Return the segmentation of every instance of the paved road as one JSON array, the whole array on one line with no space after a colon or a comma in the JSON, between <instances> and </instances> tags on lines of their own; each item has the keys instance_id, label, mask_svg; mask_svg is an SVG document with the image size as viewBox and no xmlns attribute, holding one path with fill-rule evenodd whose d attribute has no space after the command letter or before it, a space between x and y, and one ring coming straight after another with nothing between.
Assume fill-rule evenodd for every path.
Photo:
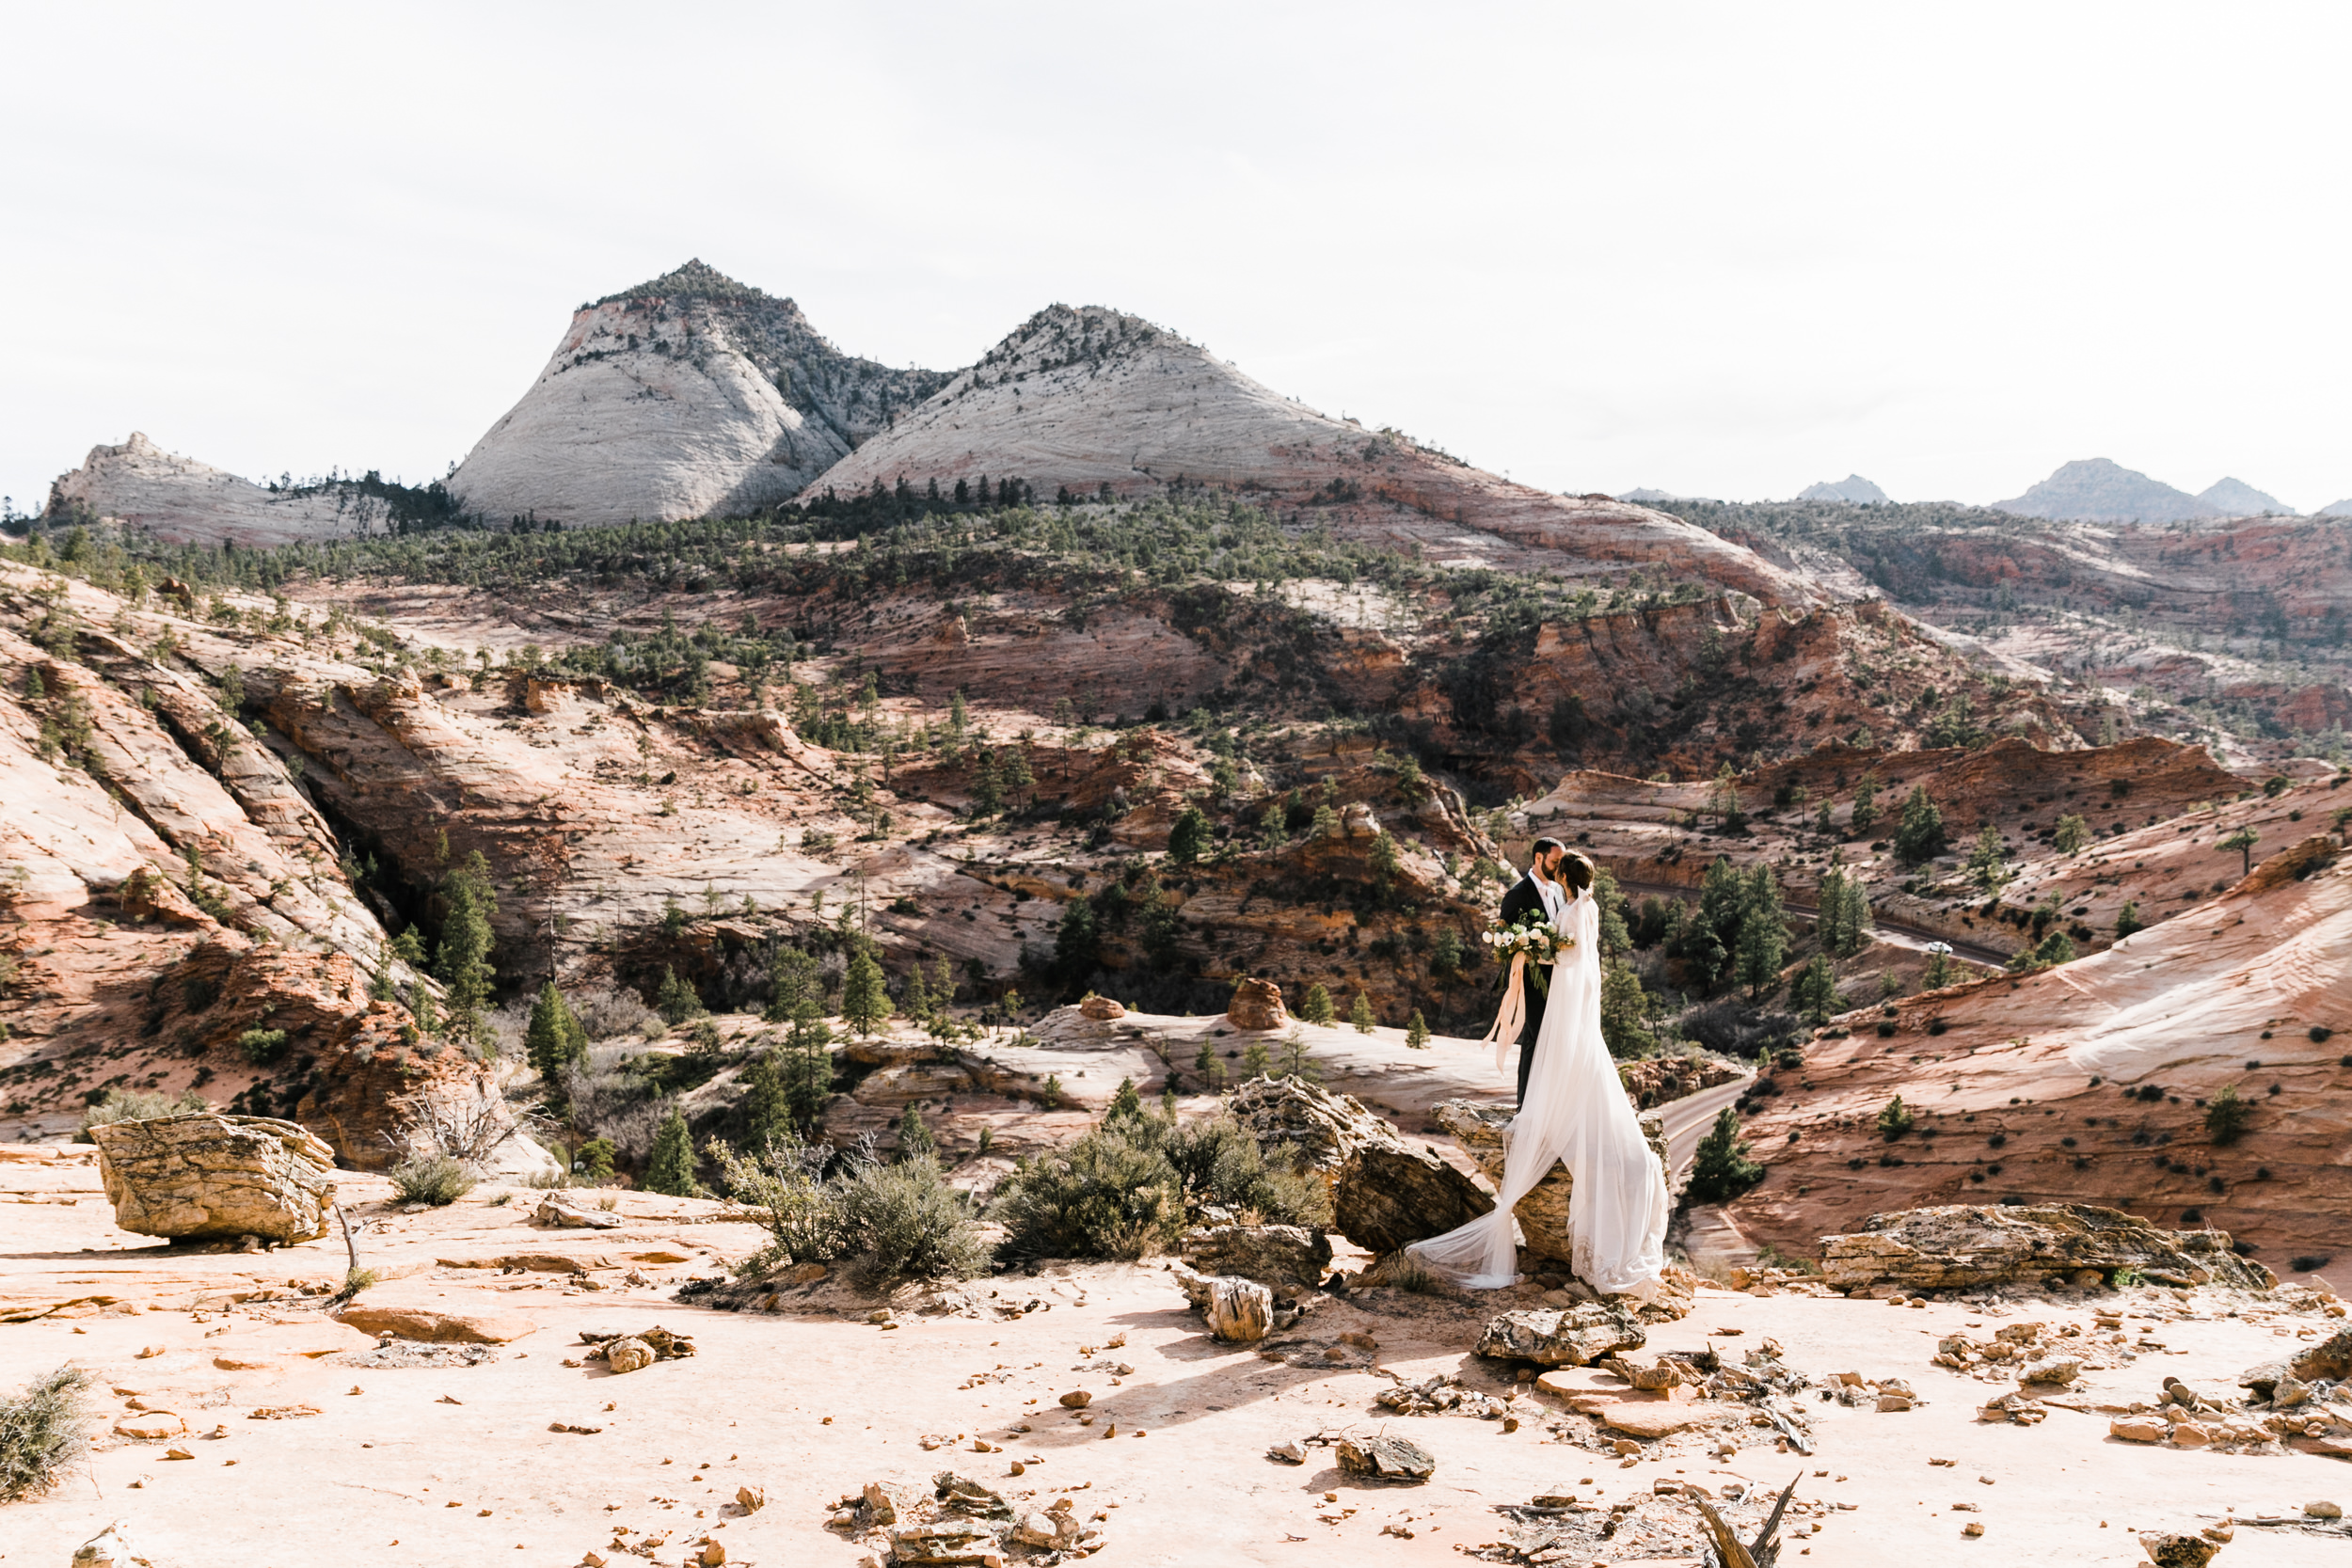
<instances>
[{"instance_id":1,"label":"paved road","mask_svg":"<svg viewBox=\"0 0 2352 1568\"><path fill-rule=\"evenodd\" d=\"M1997 969L2006 966L2010 956L1994 948L1960 942L1941 934L1890 918L1872 911L1876 936L1889 944L1915 951L1925 951L1931 942L1944 942L1957 957ZM1697 890L1687 887L1620 880L1619 886L1625 893L1669 896L1695 900ZM1786 902L1783 907L1788 913L1817 920L1818 907Z\"/></svg>"},{"instance_id":2,"label":"paved road","mask_svg":"<svg viewBox=\"0 0 2352 1568\"><path fill-rule=\"evenodd\" d=\"M1738 1079L1669 1102L1659 1108L1665 1131L1674 1181L1677 1186L1692 1163L1696 1144L1711 1125L1721 1108L1737 1101L1755 1076L1752 1072Z\"/></svg>"}]
</instances>

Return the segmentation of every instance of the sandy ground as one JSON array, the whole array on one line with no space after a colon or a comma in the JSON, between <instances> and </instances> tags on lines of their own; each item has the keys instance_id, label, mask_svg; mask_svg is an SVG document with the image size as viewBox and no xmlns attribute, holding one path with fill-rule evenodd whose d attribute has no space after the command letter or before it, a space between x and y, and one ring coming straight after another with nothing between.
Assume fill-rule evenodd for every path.
<instances>
[{"instance_id":1,"label":"sandy ground","mask_svg":"<svg viewBox=\"0 0 2352 1568\"><path fill-rule=\"evenodd\" d=\"M1623 1461L1553 1394L1528 1392L1519 1427L1454 1416L1395 1418L1372 1403L1388 1377L1450 1372L1501 1394L1506 1387L1467 1347L1489 1307L1382 1293L1323 1305L1275 1352L1212 1342L1158 1264L1055 1266L971 1283L969 1316L899 1310L896 1329L862 1321L876 1303L833 1282L810 1288L803 1312L721 1314L671 1300L675 1284L756 1244L720 1205L621 1194L622 1230L592 1233L533 1227L525 1193L500 1206L486 1188L448 1210L400 1214L377 1178L351 1177L363 1261L396 1275L362 1301L527 1317L537 1328L478 1366L354 1368L371 1338L326 1318L288 1286L340 1275L340 1239L258 1255L184 1256L115 1228L88 1162L0 1168L12 1197L0 1285L10 1316L84 1297L43 1318L0 1325L0 1382L11 1387L69 1359L96 1372L110 1425L131 1400L180 1413L192 1436L150 1442L101 1435L84 1465L49 1497L0 1513L0 1561L59 1567L108 1520L125 1520L166 1565L510 1563L562 1568L658 1534L646 1560L678 1564L707 1535L736 1562L853 1566L876 1544L825 1528L830 1504L873 1479L954 1470L1040 1504L1064 1495L1106 1520L1105 1563L1440 1561L1503 1536L1496 1506L1563 1489L1597 1501L1647 1498L1591 1560L1691 1561L1686 1501L1650 1497L1658 1480L1777 1486L1800 1474L1801 1512L1785 1562L1879 1563L2138 1561L2135 1530L2198 1528L2230 1515L2295 1513L2314 1497L2352 1502L2352 1467L2312 1454L2157 1450L2110 1440L2105 1415L2058 1408L2039 1427L1978 1425L1974 1409L1994 1388L1930 1364L1938 1336L2005 1314L2089 1323L2084 1304L1888 1305L1788 1293L1760 1297L1708 1290L1689 1319L1652 1329L1650 1350L1780 1343L1794 1369L1907 1378L1927 1402L1904 1414L1814 1405L1817 1454L1780 1453L1770 1432L1736 1432L1730 1458L1687 1433ZM2135 1364L2086 1375L2087 1402L2153 1399L2165 1373L2217 1388L2328 1320L2251 1322L2221 1314L2258 1306L2205 1292ZM1429 1485L1398 1490L1353 1482L1315 1446L1303 1468L1269 1462L1271 1444L1385 1425L1422 1443L1438 1460ZM618 1378L576 1357L578 1331L656 1324L693 1335L700 1353ZM2303 1528L2240 1528L2225 1563L2341 1563L2352 1540ZM442 1266L523 1252L568 1256L606 1290L581 1291L563 1274ZM2185 1310L2169 1291L2100 1298L2166 1321ZM1089 1389L1097 1423L1084 1427L1055 1397ZM729 1501L741 1484L765 1489L767 1507L746 1516ZM258 1407L315 1406L316 1416L254 1420ZM1623 1388L1609 1374L1585 1370L1572 1385ZM1371 1354L1338 1344L1347 1332L1375 1338Z\"/></svg>"}]
</instances>

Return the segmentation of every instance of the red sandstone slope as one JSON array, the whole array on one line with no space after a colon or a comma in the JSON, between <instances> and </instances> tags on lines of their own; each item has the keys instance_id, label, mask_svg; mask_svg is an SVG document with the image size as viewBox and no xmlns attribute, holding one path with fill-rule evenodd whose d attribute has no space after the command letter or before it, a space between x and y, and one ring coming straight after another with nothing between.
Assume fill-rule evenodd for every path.
<instances>
[{"instance_id":1,"label":"red sandstone slope","mask_svg":"<svg viewBox=\"0 0 2352 1568\"><path fill-rule=\"evenodd\" d=\"M2230 1230L2284 1275L2298 1259L2334 1258L2327 1272L2338 1286L2352 1278L2352 864L2333 863L2341 841L2316 836L2273 857L2225 894L2101 953L2027 976L2003 976L1899 1001L1883 1036L1878 1008L1847 1016L1848 1037L1811 1044L1803 1069L1780 1070L1748 1130L1770 1174L1733 1212L1750 1234L1797 1256L1810 1256L1817 1237L1850 1227L1871 1212L1925 1204L2005 1198L2107 1203L2168 1224L2205 1223ZM2217 1146L2204 1128L2201 1105L2229 1084L2253 1103L2252 1126L2240 1142ZM1916 1130L1889 1144L1874 1121L1896 1094L1916 1116Z\"/></svg>"}]
</instances>

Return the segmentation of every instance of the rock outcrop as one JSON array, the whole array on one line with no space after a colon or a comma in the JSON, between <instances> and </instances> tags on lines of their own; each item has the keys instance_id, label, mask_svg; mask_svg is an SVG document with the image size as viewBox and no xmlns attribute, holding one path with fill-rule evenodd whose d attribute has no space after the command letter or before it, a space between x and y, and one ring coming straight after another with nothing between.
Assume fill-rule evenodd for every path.
<instances>
[{"instance_id":1,"label":"rock outcrop","mask_svg":"<svg viewBox=\"0 0 2352 1568\"><path fill-rule=\"evenodd\" d=\"M93 446L81 467L58 477L52 484L47 514L54 525L78 514L118 519L168 543L264 546L310 540L360 537L386 532L391 524L388 503L353 483L334 483L282 490L264 487L197 460L162 450L143 433L133 432L124 444Z\"/></svg>"},{"instance_id":2,"label":"rock outcrop","mask_svg":"<svg viewBox=\"0 0 2352 1568\"><path fill-rule=\"evenodd\" d=\"M1369 1110L1352 1096L1332 1094L1296 1077L1261 1077L1245 1082L1231 1095L1229 1109L1269 1153L1280 1151L1300 1168L1313 1171L1335 1182L1353 1155L1371 1148L1403 1152L1406 1145L1392 1124Z\"/></svg>"},{"instance_id":3,"label":"rock outcrop","mask_svg":"<svg viewBox=\"0 0 2352 1568\"><path fill-rule=\"evenodd\" d=\"M333 1150L297 1124L270 1118L191 1113L147 1120L115 1122L92 1128L104 1189L122 1229L181 1241L233 1239L250 1235L281 1244L326 1235L336 1192Z\"/></svg>"},{"instance_id":4,"label":"rock outcrop","mask_svg":"<svg viewBox=\"0 0 2352 1568\"><path fill-rule=\"evenodd\" d=\"M1429 1148L1375 1144L1361 1148L1349 1157L1334 1188L1333 1227L1351 1242L1379 1257L1455 1228L1493 1210L1494 1197Z\"/></svg>"},{"instance_id":5,"label":"rock outcrop","mask_svg":"<svg viewBox=\"0 0 2352 1568\"><path fill-rule=\"evenodd\" d=\"M498 519L529 515L575 525L744 515L789 499L941 386L941 372L892 368L844 354L817 333L795 303L736 282L697 260L672 273L580 309L534 385L477 443L449 483L465 507Z\"/></svg>"},{"instance_id":6,"label":"rock outcrop","mask_svg":"<svg viewBox=\"0 0 2352 1568\"><path fill-rule=\"evenodd\" d=\"M1563 497L1508 482L1391 431L1370 432L1279 395L1179 335L1109 308L1056 306L1037 313L970 369L956 373L920 406L825 473L824 483L846 494L906 480L916 489L993 476L1019 476L1041 495L1158 494L1172 484L1219 486L1286 504L1321 504L1333 512L1337 531L1424 548L1454 564L1534 565L1571 574L1658 566L1774 602L1810 602L1816 590L1804 577L1663 513L1601 497Z\"/></svg>"},{"instance_id":7,"label":"rock outcrop","mask_svg":"<svg viewBox=\"0 0 2352 1568\"><path fill-rule=\"evenodd\" d=\"M1531 1361L1545 1366L1583 1367L1621 1351L1643 1348L1646 1341L1646 1330L1632 1311L1616 1303L1582 1303L1567 1308L1519 1309L1501 1314L1486 1323L1474 1351L1483 1357Z\"/></svg>"},{"instance_id":8,"label":"rock outcrop","mask_svg":"<svg viewBox=\"0 0 2352 1568\"><path fill-rule=\"evenodd\" d=\"M1829 1285L1851 1290L1888 1284L1917 1290L1968 1288L2014 1282L2037 1283L2083 1269L2111 1276L2130 1273L2155 1283L2184 1287L2212 1283L2249 1289L2267 1288L2277 1283L2269 1269L2235 1255L2225 1231L2167 1231L2120 1211L2077 1204L2038 1206L1952 1205L1871 1215L1858 1232L1822 1238L1822 1276Z\"/></svg>"},{"instance_id":9,"label":"rock outcrop","mask_svg":"<svg viewBox=\"0 0 2352 1568\"><path fill-rule=\"evenodd\" d=\"M1183 1261L1205 1275L1241 1276L1271 1287L1286 1284L1319 1285L1329 1267L1332 1254L1327 1237L1320 1231L1288 1225L1228 1226L1192 1227L1181 1240L1179 1252Z\"/></svg>"},{"instance_id":10,"label":"rock outcrop","mask_svg":"<svg viewBox=\"0 0 2352 1568\"><path fill-rule=\"evenodd\" d=\"M1236 1028L1258 1031L1285 1028L1289 1022L1279 987L1267 980L1245 976L1237 982L1226 1013L1227 1021Z\"/></svg>"}]
</instances>

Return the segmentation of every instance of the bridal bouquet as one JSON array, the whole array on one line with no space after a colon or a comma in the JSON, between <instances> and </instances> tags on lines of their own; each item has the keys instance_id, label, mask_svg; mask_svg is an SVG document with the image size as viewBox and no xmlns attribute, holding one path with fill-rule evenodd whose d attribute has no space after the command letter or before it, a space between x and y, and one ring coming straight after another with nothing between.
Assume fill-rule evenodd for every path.
<instances>
[{"instance_id":1,"label":"bridal bouquet","mask_svg":"<svg viewBox=\"0 0 2352 1568\"><path fill-rule=\"evenodd\" d=\"M1523 955L1540 977L1542 966L1555 962L1562 952L1574 945L1574 938L1560 935L1542 912L1531 910L1513 924L1497 919L1482 935L1482 941L1496 950L1498 959L1506 963L1515 957Z\"/></svg>"}]
</instances>

